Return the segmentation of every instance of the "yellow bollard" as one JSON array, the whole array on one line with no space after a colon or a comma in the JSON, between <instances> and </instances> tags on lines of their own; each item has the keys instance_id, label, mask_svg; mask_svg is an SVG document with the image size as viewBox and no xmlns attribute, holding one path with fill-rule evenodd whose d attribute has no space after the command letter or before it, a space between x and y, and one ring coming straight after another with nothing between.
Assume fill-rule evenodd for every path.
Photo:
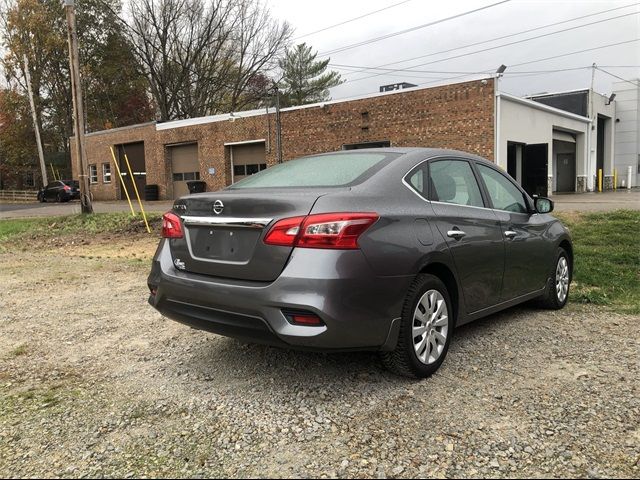
<instances>
[{"instance_id":1,"label":"yellow bollard","mask_svg":"<svg viewBox=\"0 0 640 480\"><path fill-rule=\"evenodd\" d=\"M136 217L136 213L134 210L125 184L117 161L115 155L113 148L114 147L110 147L111 152L117 172L127 199L131 210L132 216Z\"/></svg>"},{"instance_id":2,"label":"yellow bollard","mask_svg":"<svg viewBox=\"0 0 640 480\"><path fill-rule=\"evenodd\" d=\"M602 169L599 169L598 172L598 191L601 192L602 192L602 180L603 180L602 176L603 172Z\"/></svg>"},{"instance_id":3,"label":"yellow bollard","mask_svg":"<svg viewBox=\"0 0 640 480\"><path fill-rule=\"evenodd\" d=\"M150 227L149 227L142 203L139 194L135 180L126 153L124 153L124 156L132 183L133 183L134 189L141 211L146 227L148 233L151 233Z\"/></svg>"},{"instance_id":4,"label":"yellow bollard","mask_svg":"<svg viewBox=\"0 0 640 480\"><path fill-rule=\"evenodd\" d=\"M614 174L613 183L613 189L614 191L617 190L617 169L614 169L613 174Z\"/></svg>"}]
</instances>

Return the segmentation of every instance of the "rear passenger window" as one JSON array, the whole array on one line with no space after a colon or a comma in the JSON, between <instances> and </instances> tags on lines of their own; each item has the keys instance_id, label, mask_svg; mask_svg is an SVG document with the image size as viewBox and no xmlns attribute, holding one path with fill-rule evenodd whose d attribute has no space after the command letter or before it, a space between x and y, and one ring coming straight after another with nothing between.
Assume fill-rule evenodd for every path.
<instances>
[{"instance_id":1,"label":"rear passenger window","mask_svg":"<svg viewBox=\"0 0 640 480\"><path fill-rule=\"evenodd\" d=\"M480 207L484 207L484 205L478 184L469 163L463 160L439 160L430 163L431 195L431 200L436 201L461 205Z\"/></svg>"},{"instance_id":2,"label":"rear passenger window","mask_svg":"<svg viewBox=\"0 0 640 480\"><path fill-rule=\"evenodd\" d=\"M424 163L408 174L405 178L406 182L418 193L426 199L427 197L427 187L428 173L426 163Z\"/></svg>"}]
</instances>

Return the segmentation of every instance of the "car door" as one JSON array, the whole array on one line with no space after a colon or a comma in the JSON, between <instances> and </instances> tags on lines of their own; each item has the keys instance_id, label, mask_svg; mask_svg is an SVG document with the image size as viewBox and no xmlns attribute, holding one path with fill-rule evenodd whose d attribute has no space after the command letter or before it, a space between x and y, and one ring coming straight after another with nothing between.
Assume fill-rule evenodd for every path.
<instances>
[{"instance_id":1,"label":"car door","mask_svg":"<svg viewBox=\"0 0 640 480\"><path fill-rule=\"evenodd\" d=\"M479 184L470 162L464 159L444 158L431 160L429 164L429 195L435 215L435 222L439 231L446 241L453 258L461 286L467 313L473 313L499 303L504 267L504 244L500 222L492 209L486 207Z\"/></svg>"},{"instance_id":2,"label":"car door","mask_svg":"<svg viewBox=\"0 0 640 480\"><path fill-rule=\"evenodd\" d=\"M487 196L502 227L505 244L505 266L504 279L501 297L502 301L510 300L544 288L550 269L550 244L544 235L550 223L542 215L532 212L524 193L512 180L496 168L477 162L476 167Z\"/></svg>"},{"instance_id":3,"label":"car door","mask_svg":"<svg viewBox=\"0 0 640 480\"><path fill-rule=\"evenodd\" d=\"M49 183L45 189L45 190L44 194L47 201L51 200L55 200L55 197L57 192L56 187L58 182L53 182Z\"/></svg>"}]
</instances>

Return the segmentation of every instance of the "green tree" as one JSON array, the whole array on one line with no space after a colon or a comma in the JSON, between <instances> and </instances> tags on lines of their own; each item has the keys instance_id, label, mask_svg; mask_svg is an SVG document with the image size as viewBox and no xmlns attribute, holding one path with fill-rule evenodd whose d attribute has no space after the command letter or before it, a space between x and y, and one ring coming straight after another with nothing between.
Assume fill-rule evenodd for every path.
<instances>
[{"instance_id":1,"label":"green tree","mask_svg":"<svg viewBox=\"0 0 640 480\"><path fill-rule=\"evenodd\" d=\"M0 14L0 39L6 50L6 55L0 61L10 85L26 93L26 88L23 55L28 58L37 112L43 134L49 138L48 150L69 152L68 139L73 134L72 103L69 69L66 18L59 0L9 0ZM118 0L85 0L77 3L77 15L82 83L85 102L86 124L89 130L95 130L143 122L153 118L153 110L146 92L146 83L133 54L131 45L122 29L122 24L117 14L121 7Z\"/></svg>"},{"instance_id":2,"label":"green tree","mask_svg":"<svg viewBox=\"0 0 640 480\"><path fill-rule=\"evenodd\" d=\"M280 60L279 65L283 74L281 84L283 91L283 97L282 102L284 106L293 106L330 100L329 89L338 85L343 82L339 73L334 71L325 72L330 59L316 61L317 52L313 53L311 47L303 43L287 51L284 58Z\"/></svg>"},{"instance_id":3,"label":"green tree","mask_svg":"<svg viewBox=\"0 0 640 480\"><path fill-rule=\"evenodd\" d=\"M13 188L22 185L20 177L28 170L38 174L33 166L37 158L37 153L27 97L14 90L0 90L0 188Z\"/></svg>"}]
</instances>

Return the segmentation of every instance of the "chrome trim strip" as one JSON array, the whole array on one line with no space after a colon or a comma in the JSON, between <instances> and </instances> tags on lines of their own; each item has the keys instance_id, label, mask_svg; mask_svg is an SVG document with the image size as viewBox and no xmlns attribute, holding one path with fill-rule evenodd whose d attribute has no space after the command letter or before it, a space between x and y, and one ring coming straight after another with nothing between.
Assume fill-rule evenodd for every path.
<instances>
[{"instance_id":1,"label":"chrome trim strip","mask_svg":"<svg viewBox=\"0 0 640 480\"><path fill-rule=\"evenodd\" d=\"M272 218L247 218L225 217L211 217L189 216L181 216L182 219L186 226L221 226L239 228L249 228L262 229L272 221Z\"/></svg>"}]
</instances>

